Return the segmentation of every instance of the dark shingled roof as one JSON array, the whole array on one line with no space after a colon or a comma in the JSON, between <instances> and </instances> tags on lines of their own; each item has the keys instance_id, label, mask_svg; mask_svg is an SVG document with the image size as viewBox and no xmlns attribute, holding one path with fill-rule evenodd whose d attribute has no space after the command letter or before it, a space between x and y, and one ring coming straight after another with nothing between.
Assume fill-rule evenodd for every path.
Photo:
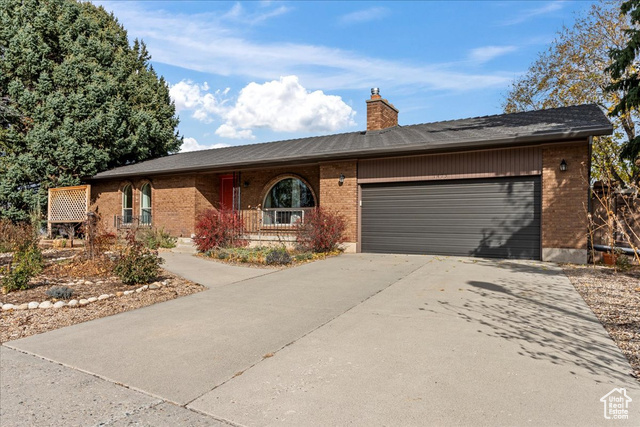
<instances>
[{"instance_id":1,"label":"dark shingled roof","mask_svg":"<svg viewBox=\"0 0 640 427\"><path fill-rule=\"evenodd\" d=\"M97 174L92 179L102 179L192 171L220 170L246 167L273 166L295 163L437 152L482 148L524 145L545 142L558 142L598 135L607 135L613 132L612 124L596 104L583 105L527 112L488 116L405 126L398 126L378 131L355 132L222 148L176 154L121 167Z\"/></svg>"}]
</instances>

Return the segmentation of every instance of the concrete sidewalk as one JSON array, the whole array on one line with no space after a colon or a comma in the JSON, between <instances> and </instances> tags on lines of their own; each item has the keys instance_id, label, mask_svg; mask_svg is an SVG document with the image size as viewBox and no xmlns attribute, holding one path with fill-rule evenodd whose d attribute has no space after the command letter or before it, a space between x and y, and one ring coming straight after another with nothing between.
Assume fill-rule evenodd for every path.
<instances>
[{"instance_id":1,"label":"concrete sidewalk","mask_svg":"<svg viewBox=\"0 0 640 427\"><path fill-rule=\"evenodd\" d=\"M122 386L99 378L89 374L2 346L0 349L1 389L0 398L0 426L113 426L117 427L134 426L172 427L179 426L205 427L229 425L211 417Z\"/></svg>"},{"instance_id":2,"label":"concrete sidewalk","mask_svg":"<svg viewBox=\"0 0 640 427\"><path fill-rule=\"evenodd\" d=\"M273 273L279 271L274 269L245 267L230 265L190 254L165 251L159 254L166 262L161 266L169 271L182 277L210 288L214 288Z\"/></svg>"}]
</instances>

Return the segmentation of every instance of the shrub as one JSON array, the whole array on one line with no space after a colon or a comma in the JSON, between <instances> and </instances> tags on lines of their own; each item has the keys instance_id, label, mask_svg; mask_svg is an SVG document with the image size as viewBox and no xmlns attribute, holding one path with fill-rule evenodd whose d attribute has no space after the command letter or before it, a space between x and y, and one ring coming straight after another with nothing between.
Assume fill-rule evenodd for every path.
<instances>
[{"instance_id":1,"label":"shrub","mask_svg":"<svg viewBox=\"0 0 640 427\"><path fill-rule=\"evenodd\" d=\"M166 248L173 248L176 246L177 238L172 237L169 233L165 232L163 228L159 229L143 229L139 230L138 234L138 238L142 241L145 246L151 249Z\"/></svg>"},{"instance_id":2,"label":"shrub","mask_svg":"<svg viewBox=\"0 0 640 427\"><path fill-rule=\"evenodd\" d=\"M13 252L17 250L21 247L25 247L37 244L37 235L32 225L25 222L15 223L5 218L0 218L0 252Z\"/></svg>"},{"instance_id":3,"label":"shrub","mask_svg":"<svg viewBox=\"0 0 640 427\"><path fill-rule=\"evenodd\" d=\"M197 248L201 252L206 252L217 248L238 247L244 247L249 243L243 238L244 228L242 218L232 211L228 210L217 210L210 209L199 216L195 229L195 236L193 240Z\"/></svg>"},{"instance_id":4,"label":"shrub","mask_svg":"<svg viewBox=\"0 0 640 427\"><path fill-rule=\"evenodd\" d=\"M13 256L13 262L5 268L5 275L2 281L2 285L7 292L18 290L23 290L28 288L30 279L40 273L43 268L43 264L42 253L36 244L30 244L32 245L19 247Z\"/></svg>"},{"instance_id":5,"label":"shrub","mask_svg":"<svg viewBox=\"0 0 640 427\"><path fill-rule=\"evenodd\" d=\"M68 287L64 286L62 287L53 287L47 290L46 294L52 298L57 299L62 299L67 300L71 298L73 294L74 290Z\"/></svg>"},{"instance_id":6,"label":"shrub","mask_svg":"<svg viewBox=\"0 0 640 427\"><path fill-rule=\"evenodd\" d=\"M318 207L313 210L306 213L303 222L297 224L297 244L300 249L304 251L321 252L330 252L338 249L338 245L345 240L346 223L344 217L321 207Z\"/></svg>"},{"instance_id":7,"label":"shrub","mask_svg":"<svg viewBox=\"0 0 640 427\"><path fill-rule=\"evenodd\" d=\"M279 249L274 249L269 252L266 257L265 261L267 265L285 265L291 263L292 259L288 251L284 248L277 248Z\"/></svg>"},{"instance_id":8,"label":"shrub","mask_svg":"<svg viewBox=\"0 0 640 427\"><path fill-rule=\"evenodd\" d=\"M155 279L158 275L160 269L160 265L165 261L157 256L157 252L149 249L140 241L136 240L134 231L130 231L126 236L127 244L117 261L114 270L123 283L130 285L143 283L147 283Z\"/></svg>"}]
</instances>

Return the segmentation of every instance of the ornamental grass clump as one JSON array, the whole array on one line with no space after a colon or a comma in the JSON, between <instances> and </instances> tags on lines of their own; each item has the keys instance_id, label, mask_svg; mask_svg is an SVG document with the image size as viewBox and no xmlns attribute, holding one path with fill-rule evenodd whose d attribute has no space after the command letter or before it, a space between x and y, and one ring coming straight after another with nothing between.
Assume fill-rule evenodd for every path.
<instances>
[{"instance_id":1,"label":"ornamental grass clump","mask_svg":"<svg viewBox=\"0 0 640 427\"><path fill-rule=\"evenodd\" d=\"M176 247L177 238L173 237L167 232L163 228L157 229L143 229L138 231L138 237L143 243L147 247L153 250L161 248L168 249Z\"/></svg>"}]
</instances>

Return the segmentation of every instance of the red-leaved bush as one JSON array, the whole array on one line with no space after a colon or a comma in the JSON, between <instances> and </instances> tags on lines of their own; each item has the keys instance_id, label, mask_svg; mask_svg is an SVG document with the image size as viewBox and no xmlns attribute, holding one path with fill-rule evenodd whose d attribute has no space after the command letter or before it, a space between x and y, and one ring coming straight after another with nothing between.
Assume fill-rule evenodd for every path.
<instances>
[{"instance_id":1,"label":"red-leaved bush","mask_svg":"<svg viewBox=\"0 0 640 427\"><path fill-rule=\"evenodd\" d=\"M248 244L247 240L243 239L244 229L243 219L234 211L221 209L219 210L210 209L199 216L195 229L195 236L193 240L200 253L219 248L236 247L242 247Z\"/></svg>"},{"instance_id":2,"label":"red-leaved bush","mask_svg":"<svg viewBox=\"0 0 640 427\"><path fill-rule=\"evenodd\" d=\"M322 252L330 252L336 250L339 244L345 242L345 235L346 223L344 217L321 207L318 207L305 213L304 222L298 223L297 228L297 244L300 249L305 251Z\"/></svg>"}]
</instances>

